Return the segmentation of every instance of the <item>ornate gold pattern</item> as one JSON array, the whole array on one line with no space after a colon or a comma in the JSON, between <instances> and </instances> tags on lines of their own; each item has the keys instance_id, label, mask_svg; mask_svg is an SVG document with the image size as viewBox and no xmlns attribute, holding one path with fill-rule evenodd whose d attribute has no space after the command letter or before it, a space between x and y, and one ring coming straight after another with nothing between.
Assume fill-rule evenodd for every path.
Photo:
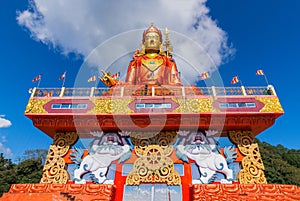
<instances>
[{"instance_id":1,"label":"ornate gold pattern","mask_svg":"<svg viewBox=\"0 0 300 201\"><path fill-rule=\"evenodd\" d=\"M257 143L253 143L253 139L252 131L230 131L229 133L229 137L232 142L237 145L238 148L244 157L241 163L241 169L239 173L238 174L238 180L243 184L250 184L254 183L259 184L266 184L267 182L264 173L264 167L259 150L258 145Z\"/></svg>"},{"instance_id":2,"label":"ornate gold pattern","mask_svg":"<svg viewBox=\"0 0 300 201\"><path fill-rule=\"evenodd\" d=\"M95 114L99 113L112 114L116 114L116 113L120 114L124 114L133 113L133 112L130 108L129 110L128 104L129 104L134 100L132 99L90 99L92 103L93 102L95 106L95 107L86 113Z\"/></svg>"},{"instance_id":3,"label":"ornate gold pattern","mask_svg":"<svg viewBox=\"0 0 300 201\"><path fill-rule=\"evenodd\" d=\"M269 98L257 98L255 99L263 103L264 105L264 107L259 111L262 112L284 112L282 107L280 103L278 98L276 97L271 97L273 98L267 97Z\"/></svg>"},{"instance_id":4,"label":"ornate gold pattern","mask_svg":"<svg viewBox=\"0 0 300 201\"><path fill-rule=\"evenodd\" d=\"M63 156L67 154L69 150L71 145L72 145L76 142L78 137L77 133L73 132L69 132L65 133L56 133L53 139L53 144L51 145L50 146L46 160L43 170L43 175L41 180L40 183L55 183L66 184L69 178L69 174L66 170L66 165Z\"/></svg>"},{"instance_id":5,"label":"ornate gold pattern","mask_svg":"<svg viewBox=\"0 0 300 201\"><path fill-rule=\"evenodd\" d=\"M130 137L134 145L140 149L149 145L158 145L166 147L166 146L174 144L177 135L176 131L163 131L159 132L131 132Z\"/></svg>"},{"instance_id":6,"label":"ornate gold pattern","mask_svg":"<svg viewBox=\"0 0 300 201\"><path fill-rule=\"evenodd\" d=\"M181 185L181 180L179 175L174 169L174 165L172 159L168 157L173 151L173 146L168 146L164 147L157 145L151 145L142 148L138 147L134 147L139 158L135 161L133 169L129 174L126 179L126 185L138 185L142 182L149 183L165 183L168 185Z\"/></svg>"},{"instance_id":7,"label":"ornate gold pattern","mask_svg":"<svg viewBox=\"0 0 300 201\"><path fill-rule=\"evenodd\" d=\"M164 62L164 60L162 59L146 59L148 60L142 59L142 63L146 68L152 72L159 68Z\"/></svg>"},{"instance_id":8,"label":"ornate gold pattern","mask_svg":"<svg viewBox=\"0 0 300 201\"><path fill-rule=\"evenodd\" d=\"M173 98L173 101L179 104L180 106L174 110L174 112L183 113L191 112L195 113L204 112L217 112L218 110L212 106L212 104L214 100L213 98L189 98L181 99Z\"/></svg>"},{"instance_id":9,"label":"ornate gold pattern","mask_svg":"<svg viewBox=\"0 0 300 201\"><path fill-rule=\"evenodd\" d=\"M39 99L40 100L34 99L30 99L26 107L25 113L49 113L42 107L46 104L52 100L46 99L41 99L43 100Z\"/></svg>"},{"instance_id":10,"label":"ornate gold pattern","mask_svg":"<svg viewBox=\"0 0 300 201\"><path fill-rule=\"evenodd\" d=\"M143 182L148 183L165 183L168 185L181 185L181 180L179 175L174 169L174 165L172 159L169 157L173 151L173 144L174 140L177 136L175 131L166 131L157 133L153 132L140 132L142 133L135 132L131 133L130 136L132 141L135 146L135 152L138 157L134 164L133 170L129 174L126 179L126 185L138 185Z\"/></svg>"}]
</instances>

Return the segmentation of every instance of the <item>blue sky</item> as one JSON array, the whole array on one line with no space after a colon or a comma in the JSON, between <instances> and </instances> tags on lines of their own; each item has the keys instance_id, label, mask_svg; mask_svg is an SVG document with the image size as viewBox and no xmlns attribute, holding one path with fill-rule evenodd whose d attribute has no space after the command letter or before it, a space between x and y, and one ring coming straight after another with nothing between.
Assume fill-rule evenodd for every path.
<instances>
[{"instance_id":1,"label":"blue sky","mask_svg":"<svg viewBox=\"0 0 300 201\"><path fill-rule=\"evenodd\" d=\"M1 69L0 78L1 89L0 112L2 123L0 127L0 151L6 156L15 160L23 154L25 150L41 148L47 149L52 142L50 138L34 127L29 119L24 116L25 108L29 97L28 89L35 86L31 81L39 73L44 74L40 87L60 87L62 83L58 79L62 72L67 71L66 87L72 87L76 76L85 58L91 50L102 42L118 33L134 29L143 29L149 26L152 19L160 27L168 26L174 30L189 35L187 28L192 22L192 14L199 12L200 23L205 22L208 16L212 19L205 25L212 28L210 34L222 37L220 44L226 44L225 52L232 53L230 57L219 59L218 49L211 54L218 65L218 71L222 78L224 86L231 86L230 82L233 76L238 75L246 86L262 86L266 84L263 78L255 75L256 69L263 69L269 80L274 86L285 111L284 115L277 119L274 126L260 134L258 138L274 145L281 144L289 148L300 149L298 124L297 120L300 112L297 101L300 97L297 91L299 84L298 76L300 72L300 38L299 14L300 2L293 0L281 1L277 0L251 1L229 0L221 0L215 1L210 0L193 10L186 7L182 8L182 14L177 14L178 19L173 19L171 14L173 9L177 12L179 8L175 6L170 6L163 16L160 11L152 14L156 16L152 18L151 13L141 17L124 18L126 8L130 13L132 8L125 3L113 8L122 10L121 15L122 20L116 17L116 21L111 17L104 20L98 16L93 18L93 9L87 16L80 12L76 13L76 9L84 10L85 6L78 7L72 12L61 5L57 5L58 9L51 9L53 5L42 5L47 10L45 19L50 19L47 29L41 25L35 25L45 32L34 31L34 27L29 28L19 23L17 17L29 8L28 1L3 1L0 14L2 23L0 35L1 44L0 55ZM76 20L72 29L68 29L68 24L78 17L85 16L84 23L85 27ZM98 30L100 35L89 35L89 30L95 34ZM55 18L51 16L65 16L62 18ZM92 29L96 25L100 27L96 30ZM112 8L108 4L102 7ZM196 32L197 36L201 35L200 31ZM191 2L205 2L195 0ZM200 10L204 8L210 12ZM10 121L11 125L7 122L2 119ZM56 28L56 23L61 26ZM204 41L200 38L197 42ZM82 38L90 40L78 40ZM111 11L105 15L110 15ZM73 41L77 41L75 46ZM124 66L128 65L129 60Z\"/></svg>"}]
</instances>

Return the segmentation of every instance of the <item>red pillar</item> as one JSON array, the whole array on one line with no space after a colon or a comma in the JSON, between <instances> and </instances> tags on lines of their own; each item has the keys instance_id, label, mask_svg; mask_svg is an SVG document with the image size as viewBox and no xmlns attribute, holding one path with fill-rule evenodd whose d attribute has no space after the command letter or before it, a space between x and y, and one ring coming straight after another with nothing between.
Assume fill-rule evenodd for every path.
<instances>
[{"instance_id":1,"label":"red pillar","mask_svg":"<svg viewBox=\"0 0 300 201\"><path fill-rule=\"evenodd\" d=\"M190 199L190 185L192 182L191 164L192 163L184 163L184 176L181 177L182 187L182 200L185 201L189 201Z\"/></svg>"}]
</instances>

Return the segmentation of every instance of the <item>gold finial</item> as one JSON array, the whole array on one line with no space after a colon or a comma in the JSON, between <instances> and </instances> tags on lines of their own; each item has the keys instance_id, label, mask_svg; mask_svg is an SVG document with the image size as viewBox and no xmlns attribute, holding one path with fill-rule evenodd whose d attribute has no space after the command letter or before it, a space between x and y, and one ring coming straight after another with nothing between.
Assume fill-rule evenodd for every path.
<instances>
[{"instance_id":1,"label":"gold finial","mask_svg":"<svg viewBox=\"0 0 300 201\"><path fill-rule=\"evenodd\" d=\"M165 29L165 33L164 31L165 35L167 35L169 34L169 31L167 27Z\"/></svg>"},{"instance_id":2,"label":"gold finial","mask_svg":"<svg viewBox=\"0 0 300 201\"><path fill-rule=\"evenodd\" d=\"M166 49L166 53L168 57L169 56L171 51L173 50L173 48L169 39L169 31L167 27L166 27L164 32L165 36L165 40L164 45Z\"/></svg>"}]
</instances>

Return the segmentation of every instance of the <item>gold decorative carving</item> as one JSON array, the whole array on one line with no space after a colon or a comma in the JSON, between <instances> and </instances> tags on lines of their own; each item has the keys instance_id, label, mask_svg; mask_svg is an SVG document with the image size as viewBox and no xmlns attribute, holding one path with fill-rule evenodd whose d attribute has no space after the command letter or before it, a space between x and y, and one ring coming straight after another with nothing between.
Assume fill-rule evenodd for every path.
<instances>
[{"instance_id":1,"label":"gold decorative carving","mask_svg":"<svg viewBox=\"0 0 300 201\"><path fill-rule=\"evenodd\" d=\"M51 145L50 146L46 160L43 170L43 175L41 180L40 183L55 183L66 184L69 178L69 175L66 169L66 165L63 156L67 154L69 150L71 145L72 145L76 142L78 137L77 133L73 132L67 132L65 133L56 133L54 136L53 140L53 144Z\"/></svg>"},{"instance_id":2,"label":"gold decorative carving","mask_svg":"<svg viewBox=\"0 0 300 201\"><path fill-rule=\"evenodd\" d=\"M26 107L25 113L49 113L42 107L46 104L52 100L41 99L37 100L38 99L30 99L28 102L27 106Z\"/></svg>"},{"instance_id":3,"label":"gold decorative carving","mask_svg":"<svg viewBox=\"0 0 300 201\"><path fill-rule=\"evenodd\" d=\"M157 145L151 145L142 148L140 147L135 147L136 152L139 158L135 161L133 169L129 174L126 179L126 185L138 185L141 183L165 183L168 185L181 185L181 180L179 175L174 169L174 165L172 160L169 156L173 150L173 146L167 146L165 147Z\"/></svg>"},{"instance_id":4,"label":"gold decorative carving","mask_svg":"<svg viewBox=\"0 0 300 201\"><path fill-rule=\"evenodd\" d=\"M237 176L240 183L245 184L254 184L252 183L261 184L266 184L267 182L264 173L264 167L259 150L258 145L257 143L253 143L254 137L253 139L252 131L243 131L237 130L239 131L230 131L229 133L229 137L232 142L237 145L238 148L244 157L241 163L241 169Z\"/></svg>"},{"instance_id":5,"label":"gold decorative carving","mask_svg":"<svg viewBox=\"0 0 300 201\"><path fill-rule=\"evenodd\" d=\"M163 131L159 132L131 132L130 136L131 140L135 146L141 148L145 147L149 145L157 145L164 146L173 145L176 139L177 135L176 131Z\"/></svg>"},{"instance_id":6,"label":"gold decorative carving","mask_svg":"<svg viewBox=\"0 0 300 201\"><path fill-rule=\"evenodd\" d=\"M133 111L127 106L134 100L132 99L91 99L91 102L93 102L95 106L94 108L87 112L87 113L94 114L100 113L111 114L116 114L116 113L120 114L124 114L133 113Z\"/></svg>"},{"instance_id":7,"label":"gold decorative carving","mask_svg":"<svg viewBox=\"0 0 300 201\"><path fill-rule=\"evenodd\" d=\"M173 98L173 101L179 104L179 108L178 106L174 111L174 112L183 113L191 112L195 113L204 112L217 112L218 110L212 106L212 104L214 100L213 98Z\"/></svg>"},{"instance_id":8,"label":"gold decorative carving","mask_svg":"<svg viewBox=\"0 0 300 201\"><path fill-rule=\"evenodd\" d=\"M276 97L260 98L256 97L258 98L255 99L263 103L264 105L264 107L259 111L262 112L284 112L282 107L280 103L278 98Z\"/></svg>"},{"instance_id":9,"label":"gold decorative carving","mask_svg":"<svg viewBox=\"0 0 300 201\"><path fill-rule=\"evenodd\" d=\"M160 132L133 132L129 135L135 147L135 152L138 157L134 164L133 170L128 174L126 181L126 185L138 185L141 183L165 183L168 185L181 185L181 180L179 175L174 169L174 165L172 159L169 157L173 151L173 147L174 141L177 135L175 131L164 131Z\"/></svg>"},{"instance_id":10,"label":"gold decorative carving","mask_svg":"<svg viewBox=\"0 0 300 201\"><path fill-rule=\"evenodd\" d=\"M142 64L148 69L152 72L153 72L159 68L164 62L164 60L162 59L142 59Z\"/></svg>"}]
</instances>

